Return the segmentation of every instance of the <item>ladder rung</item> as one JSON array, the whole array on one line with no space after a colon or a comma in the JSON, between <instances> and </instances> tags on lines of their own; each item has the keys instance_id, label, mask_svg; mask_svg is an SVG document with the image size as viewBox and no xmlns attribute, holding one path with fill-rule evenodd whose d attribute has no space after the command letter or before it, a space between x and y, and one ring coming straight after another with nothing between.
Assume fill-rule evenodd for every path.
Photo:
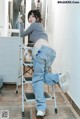
<instances>
[{"instance_id":1,"label":"ladder rung","mask_svg":"<svg viewBox=\"0 0 80 119\"><path fill-rule=\"evenodd\" d=\"M31 93L32 92L28 93L25 93L26 101L35 101L35 96L33 92ZM44 93L46 100L48 100L52 99L52 97L49 93L45 92Z\"/></svg>"},{"instance_id":2,"label":"ladder rung","mask_svg":"<svg viewBox=\"0 0 80 119\"><path fill-rule=\"evenodd\" d=\"M32 77L24 77L24 79L23 83L32 83Z\"/></svg>"},{"instance_id":3,"label":"ladder rung","mask_svg":"<svg viewBox=\"0 0 80 119\"><path fill-rule=\"evenodd\" d=\"M33 66L33 64L34 63L25 61L23 62L24 66Z\"/></svg>"},{"instance_id":4,"label":"ladder rung","mask_svg":"<svg viewBox=\"0 0 80 119\"><path fill-rule=\"evenodd\" d=\"M32 47L27 46L23 45L22 48L24 48L26 50L32 50Z\"/></svg>"}]
</instances>

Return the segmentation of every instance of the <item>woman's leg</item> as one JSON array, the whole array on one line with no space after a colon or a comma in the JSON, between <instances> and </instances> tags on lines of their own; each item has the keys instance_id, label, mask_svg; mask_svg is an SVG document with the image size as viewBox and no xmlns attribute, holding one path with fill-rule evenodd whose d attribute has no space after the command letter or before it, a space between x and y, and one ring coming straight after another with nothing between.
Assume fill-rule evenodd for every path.
<instances>
[{"instance_id":1,"label":"woman's leg","mask_svg":"<svg viewBox=\"0 0 80 119\"><path fill-rule=\"evenodd\" d=\"M58 83L59 81L59 74L55 73L55 74L47 72L45 74L44 83L45 83L49 85L53 85Z\"/></svg>"},{"instance_id":2,"label":"woman's leg","mask_svg":"<svg viewBox=\"0 0 80 119\"><path fill-rule=\"evenodd\" d=\"M45 75L44 82L49 85L53 85L59 82L59 74L57 73L53 73L49 72L49 68L50 69L53 62L55 60L56 54L54 50L50 48L46 47L46 49L44 51L45 56L46 60L45 67Z\"/></svg>"},{"instance_id":3,"label":"woman's leg","mask_svg":"<svg viewBox=\"0 0 80 119\"><path fill-rule=\"evenodd\" d=\"M33 88L36 99L37 105L37 110L42 110L43 112L46 108L46 104L44 94L44 82L48 84L52 85L58 82L59 80L59 75L57 74L52 74L47 72L47 68L51 66L52 63L55 58L56 53L55 52L55 51L50 48L49 48L45 46L44 45L36 55L34 59L34 64L33 62L34 68L34 72L33 76L32 83Z\"/></svg>"},{"instance_id":4,"label":"woman's leg","mask_svg":"<svg viewBox=\"0 0 80 119\"><path fill-rule=\"evenodd\" d=\"M40 58L37 56L36 56L34 60L33 67L34 65L34 72L32 80L33 91L34 91L35 96L37 104L37 110L40 110L45 111L46 109L46 102L44 94L44 74L45 60Z\"/></svg>"}]
</instances>

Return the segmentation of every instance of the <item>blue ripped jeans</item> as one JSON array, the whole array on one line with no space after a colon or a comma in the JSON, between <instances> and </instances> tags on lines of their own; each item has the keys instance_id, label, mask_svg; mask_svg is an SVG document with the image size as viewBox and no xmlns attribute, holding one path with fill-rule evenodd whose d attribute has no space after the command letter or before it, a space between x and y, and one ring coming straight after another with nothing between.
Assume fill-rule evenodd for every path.
<instances>
[{"instance_id":1,"label":"blue ripped jeans","mask_svg":"<svg viewBox=\"0 0 80 119\"><path fill-rule=\"evenodd\" d=\"M37 110L40 110L45 111L47 106L46 103L45 97L44 94L44 83L49 84L47 85L52 85L56 84L59 80L59 74L55 73L57 74L50 73L48 72L49 66L50 68L56 56L56 54L54 50L46 46L42 46L38 51L36 55L34 57L33 64L34 72L32 80L32 85L36 100L37 104Z\"/></svg>"}]
</instances>

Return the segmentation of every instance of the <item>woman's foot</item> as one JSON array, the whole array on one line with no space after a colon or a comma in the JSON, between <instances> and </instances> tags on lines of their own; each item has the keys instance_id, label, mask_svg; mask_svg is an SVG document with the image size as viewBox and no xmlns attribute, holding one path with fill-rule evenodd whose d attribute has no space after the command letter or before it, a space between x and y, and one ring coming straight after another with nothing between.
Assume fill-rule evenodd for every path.
<instances>
[{"instance_id":1,"label":"woman's foot","mask_svg":"<svg viewBox=\"0 0 80 119\"><path fill-rule=\"evenodd\" d=\"M45 111L38 110L37 112L37 116L45 116Z\"/></svg>"},{"instance_id":2,"label":"woman's foot","mask_svg":"<svg viewBox=\"0 0 80 119\"><path fill-rule=\"evenodd\" d=\"M60 74L59 77L59 84L61 88L61 89L64 93L68 91L69 87L68 79L67 74Z\"/></svg>"}]
</instances>

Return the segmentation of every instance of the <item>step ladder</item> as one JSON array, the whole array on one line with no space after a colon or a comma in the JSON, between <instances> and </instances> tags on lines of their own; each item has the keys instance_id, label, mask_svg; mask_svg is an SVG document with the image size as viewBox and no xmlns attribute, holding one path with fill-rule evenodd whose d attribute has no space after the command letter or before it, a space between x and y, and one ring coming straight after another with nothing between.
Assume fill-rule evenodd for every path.
<instances>
[{"instance_id":1,"label":"step ladder","mask_svg":"<svg viewBox=\"0 0 80 119\"><path fill-rule=\"evenodd\" d=\"M24 102L25 100L28 104L30 101L30 103L34 101L35 101L35 96L33 92L25 92L24 87L24 85L29 84L33 83L32 82L32 77L25 77L24 74L23 69L24 71L24 66L27 67L28 67L28 66L32 68L33 66L33 61L27 62L28 61L24 61L24 55L23 51L27 49L27 50L30 49L32 50L33 48L32 47L24 46L22 39L21 42L21 71L22 85L22 117L26 116L25 115L24 108ZM57 110L56 98L54 85L53 87L52 85L52 90L53 94L52 95L47 92L44 92L44 93L46 100L50 100L54 99L54 107L55 113L59 112Z\"/></svg>"}]
</instances>

